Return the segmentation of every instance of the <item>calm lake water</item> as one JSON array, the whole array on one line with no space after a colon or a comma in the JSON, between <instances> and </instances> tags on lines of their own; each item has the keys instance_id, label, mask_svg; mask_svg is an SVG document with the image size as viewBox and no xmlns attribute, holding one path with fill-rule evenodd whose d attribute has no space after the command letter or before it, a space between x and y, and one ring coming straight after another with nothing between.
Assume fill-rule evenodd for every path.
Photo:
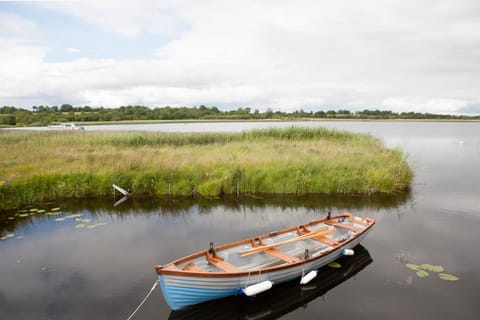
<instances>
[{"instance_id":1,"label":"calm lake water","mask_svg":"<svg viewBox=\"0 0 480 320\"><path fill-rule=\"evenodd\" d=\"M0 241L0 319L126 319L146 295L156 278L152 267L207 247L210 241L221 244L320 218L330 211L334 213L344 211L375 218L377 223L353 257L341 261L342 269L323 268L320 276L307 288L302 291L295 282L284 285L257 297L252 301L236 298L209 303L178 312L171 312L157 288L133 319L317 319L321 318L348 319L479 319L480 305L477 299L480 286L480 232L480 123L439 122L298 122L293 125L322 126L370 133L383 139L386 145L404 149L415 174L411 193L391 196L355 197L326 196L224 199L205 198L145 199L130 199L115 207L114 199L73 201L38 205L21 212L0 213L0 235L8 239ZM203 123L112 126L88 126L85 130L212 131L234 131L267 126L289 126L293 123L240 123ZM419 264L441 265L446 273L459 277L457 281L442 280L435 271L423 279L404 265L408 263ZM35 210L58 213L52 216Z\"/></svg>"}]
</instances>

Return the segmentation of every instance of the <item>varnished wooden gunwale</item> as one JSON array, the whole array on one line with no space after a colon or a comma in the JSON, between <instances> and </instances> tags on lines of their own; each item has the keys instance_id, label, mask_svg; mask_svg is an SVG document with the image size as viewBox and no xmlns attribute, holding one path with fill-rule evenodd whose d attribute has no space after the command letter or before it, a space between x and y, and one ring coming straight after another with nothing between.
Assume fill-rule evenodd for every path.
<instances>
[{"instance_id":1,"label":"varnished wooden gunwale","mask_svg":"<svg viewBox=\"0 0 480 320\"><path fill-rule=\"evenodd\" d=\"M265 268L235 272L202 272L194 270L182 270L176 266L200 257L209 255L209 250L200 251L188 256L175 260L163 266L157 265L153 267L158 275L164 274L191 277L215 277L219 278L228 277L234 277L251 275L262 274L289 268L296 266L300 264L319 259L342 247L347 245L351 242L358 238L375 224L375 220L371 218L364 218L363 221L365 228L356 232L356 235L347 240L334 245L328 250L319 255L305 259L299 259L299 261ZM231 243L216 247L215 250L220 251L247 244L257 243L258 239L263 239L290 232L298 231L299 227L304 228L329 221L326 217L322 219L315 220L299 226L290 227L285 229ZM353 219L353 215L349 213L343 213L331 217L331 220L335 219L344 218L351 220L354 223L359 223Z\"/></svg>"}]
</instances>

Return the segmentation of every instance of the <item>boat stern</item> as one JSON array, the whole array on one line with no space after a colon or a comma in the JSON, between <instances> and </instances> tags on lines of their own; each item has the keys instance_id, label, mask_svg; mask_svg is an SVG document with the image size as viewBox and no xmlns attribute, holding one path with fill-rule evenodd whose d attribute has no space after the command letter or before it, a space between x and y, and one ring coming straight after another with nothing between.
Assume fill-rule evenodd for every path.
<instances>
[{"instance_id":1,"label":"boat stern","mask_svg":"<svg viewBox=\"0 0 480 320\"><path fill-rule=\"evenodd\" d=\"M158 278L161 290L165 300L172 310L178 310L188 306L197 304L212 300L220 299L226 297L236 295L240 290L235 286L223 286L216 281L216 279L210 279L206 278L202 279L162 274L158 274Z\"/></svg>"}]
</instances>

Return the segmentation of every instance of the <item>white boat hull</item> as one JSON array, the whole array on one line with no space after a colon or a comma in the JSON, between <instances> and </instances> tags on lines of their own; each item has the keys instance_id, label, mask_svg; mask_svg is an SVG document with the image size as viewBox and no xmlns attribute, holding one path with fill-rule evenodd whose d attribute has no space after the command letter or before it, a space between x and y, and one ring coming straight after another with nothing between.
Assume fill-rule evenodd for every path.
<instances>
[{"instance_id":1,"label":"white boat hull","mask_svg":"<svg viewBox=\"0 0 480 320\"><path fill-rule=\"evenodd\" d=\"M187 306L221 298L242 294L242 289L248 286L265 281L271 281L274 285L301 277L302 275L319 268L334 261L341 256L344 249L352 249L360 243L370 230L368 229L355 238L329 253L307 261L304 263L281 269L252 274L235 275L219 277L217 276L201 276L166 274L159 274L158 277L162 291L167 302L173 310L177 310Z\"/></svg>"}]
</instances>

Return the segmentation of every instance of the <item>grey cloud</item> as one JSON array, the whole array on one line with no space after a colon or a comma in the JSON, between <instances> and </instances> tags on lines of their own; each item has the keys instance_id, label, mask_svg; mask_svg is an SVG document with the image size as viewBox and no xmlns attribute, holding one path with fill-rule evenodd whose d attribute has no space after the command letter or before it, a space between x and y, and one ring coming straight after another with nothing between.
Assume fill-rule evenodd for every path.
<instances>
[{"instance_id":1,"label":"grey cloud","mask_svg":"<svg viewBox=\"0 0 480 320\"><path fill-rule=\"evenodd\" d=\"M470 104L468 105L459 109L458 112L462 114L479 115L480 115L480 102L476 102L478 103Z\"/></svg>"},{"instance_id":2,"label":"grey cloud","mask_svg":"<svg viewBox=\"0 0 480 320\"><path fill-rule=\"evenodd\" d=\"M114 9L120 14L103 17L110 8L104 4L85 6L75 3L58 6L59 10L116 35L135 36L139 33L158 34L171 32L171 41L159 48L156 60L120 60L113 57L107 60L79 60L61 64L45 62L39 54L35 54L20 42L12 42L19 48L0 60L0 66L17 65L30 67L22 73L3 71L0 78L8 87L0 88L0 97L8 99L8 103L18 105L26 101L37 101L29 105L72 103L113 106L120 104L185 105L215 104L220 107L240 106L272 109L312 108L325 105L351 109L366 106L402 111L453 113L458 112L479 113L477 100L480 77L480 20L476 19L480 11L478 1L399 1L333 2L303 1L294 4L288 1L262 2L245 0L241 4L224 1L171 2L171 13L163 7L153 11L151 3L140 1L132 13L130 5L119 2ZM185 24L190 27L182 31L165 29L163 19L175 25ZM18 52L28 55L22 60L13 57ZM129 29L115 29L123 25Z\"/></svg>"}]
</instances>

